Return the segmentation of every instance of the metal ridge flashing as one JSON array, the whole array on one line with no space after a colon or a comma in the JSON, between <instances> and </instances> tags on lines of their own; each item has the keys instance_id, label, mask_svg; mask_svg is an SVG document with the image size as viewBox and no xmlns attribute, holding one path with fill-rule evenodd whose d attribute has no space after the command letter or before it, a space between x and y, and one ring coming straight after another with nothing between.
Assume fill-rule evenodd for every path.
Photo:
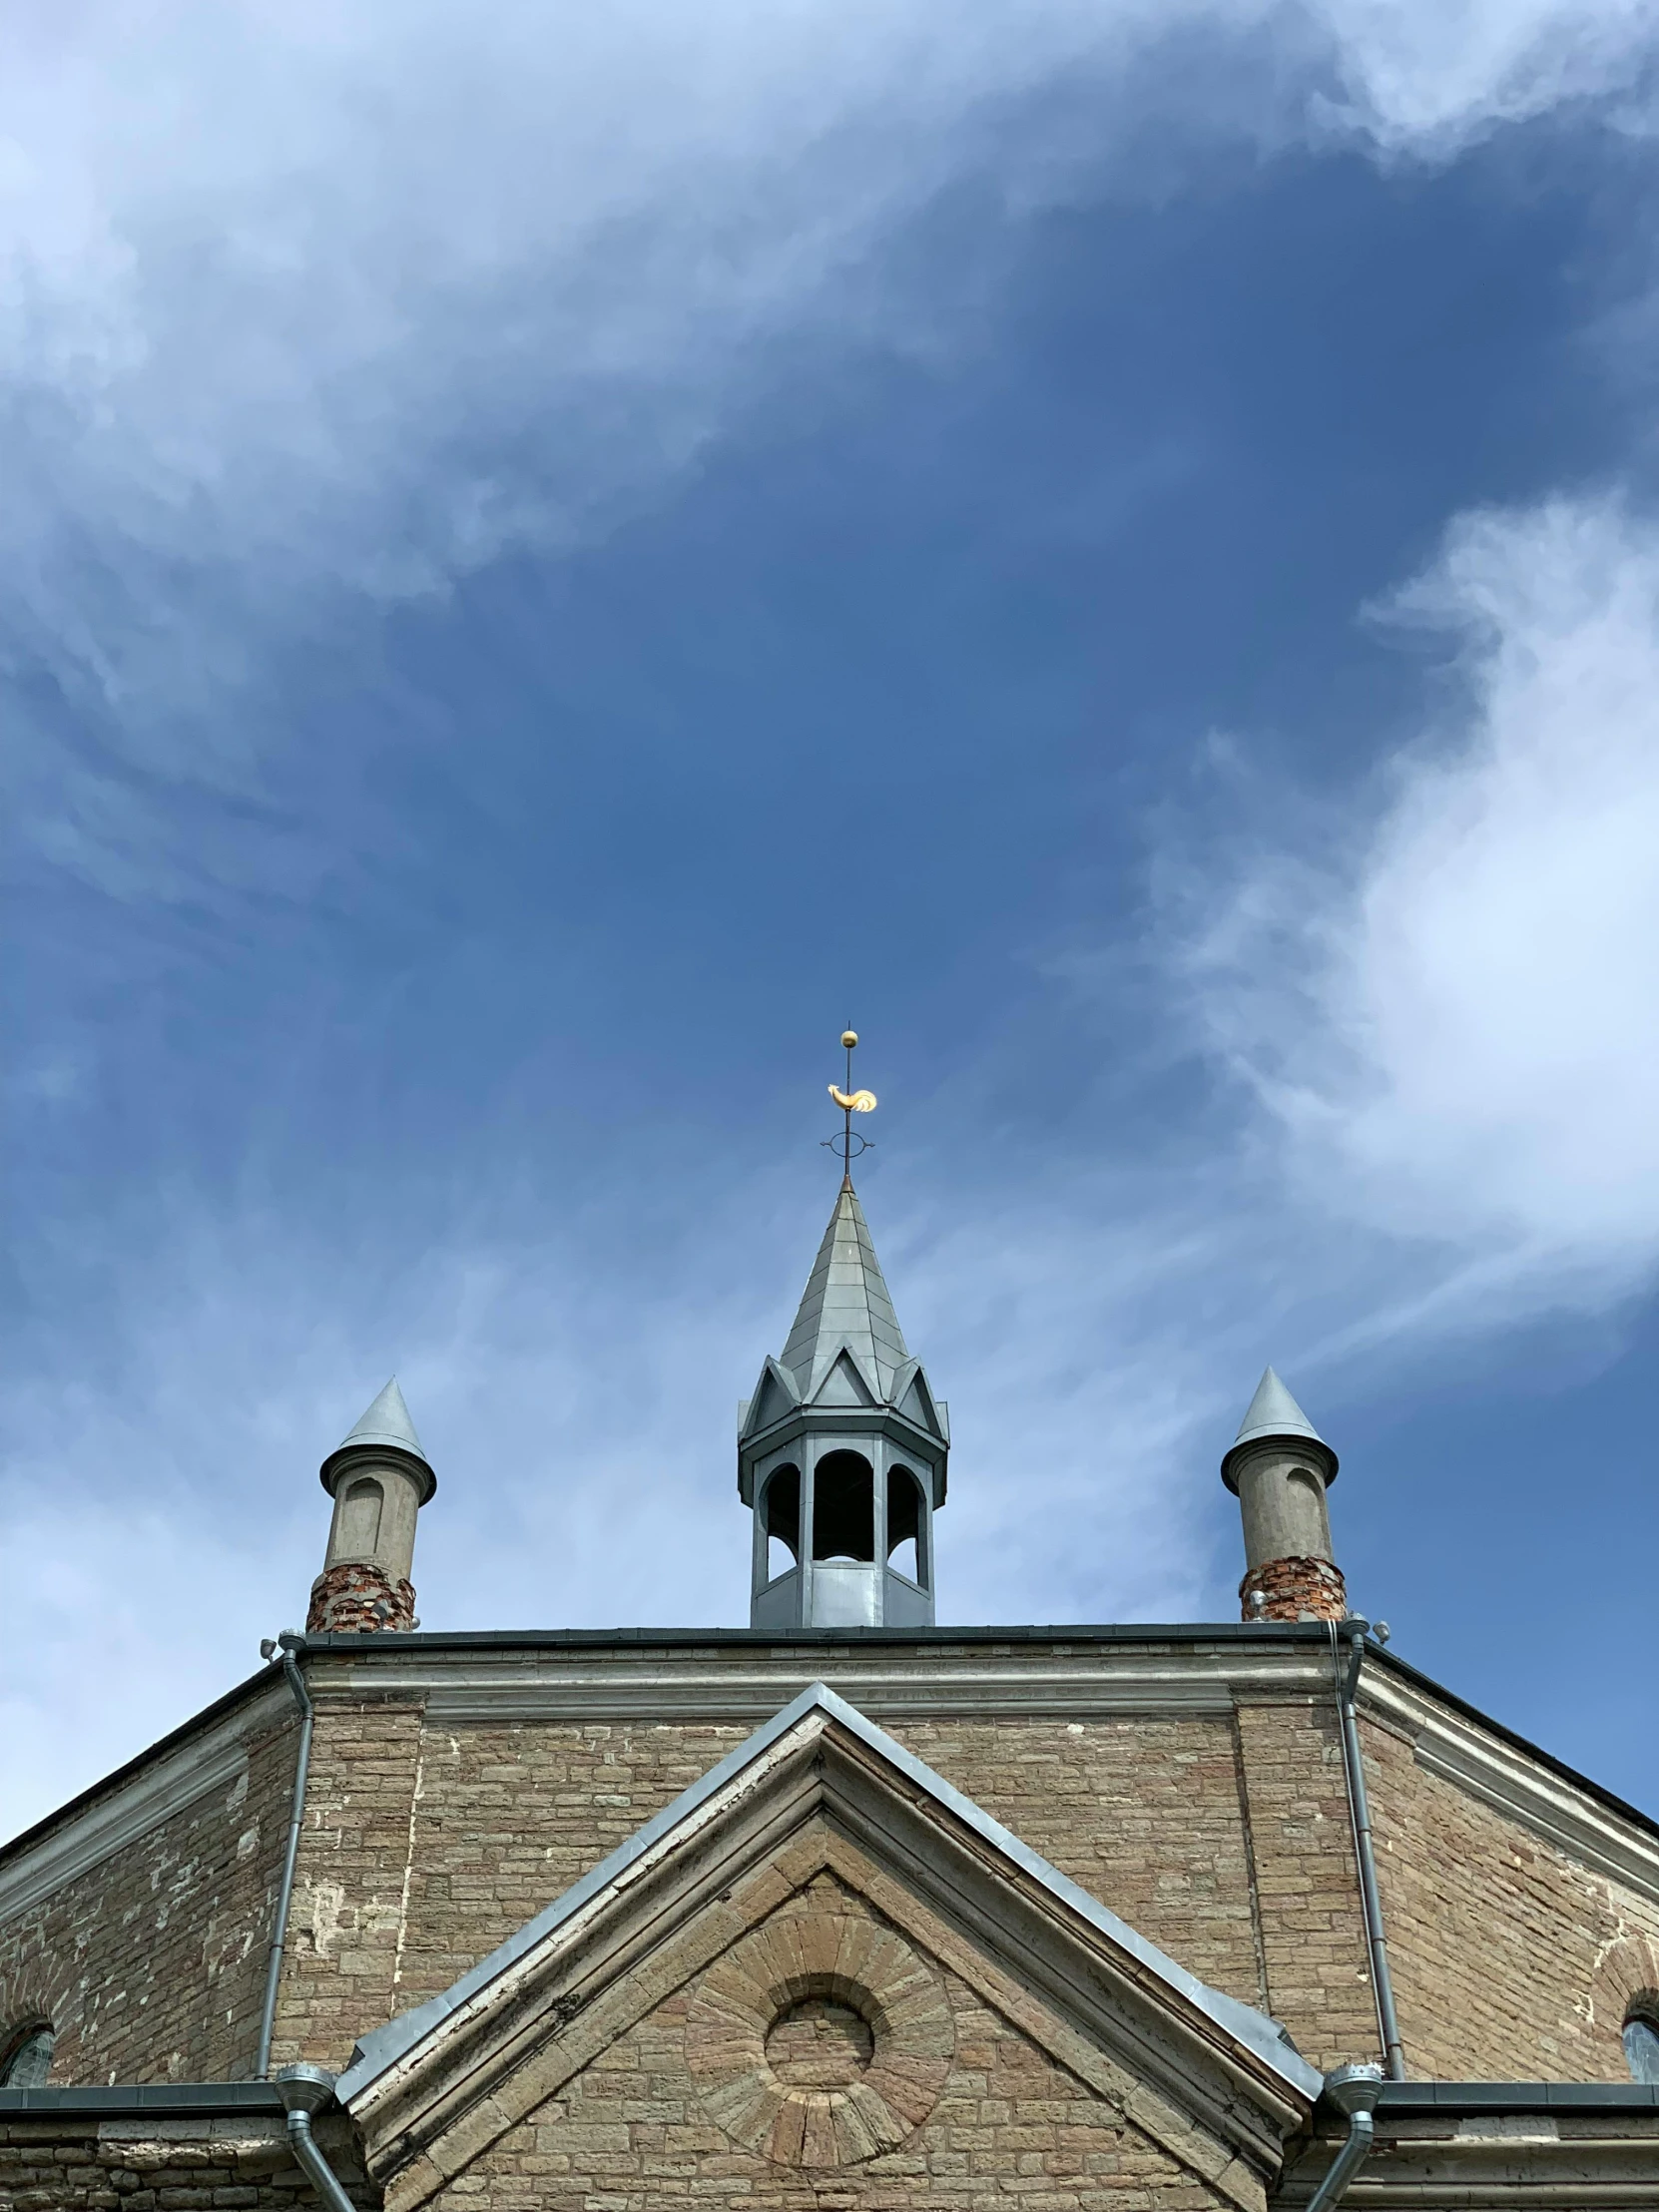
<instances>
[{"instance_id":1,"label":"metal ridge flashing","mask_svg":"<svg viewBox=\"0 0 1659 2212\"><path fill-rule=\"evenodd\" d=\"M281 2118L284 2106L275 2084L261 2080L229 2082L175 2082L155 2084L0 2086L0 2121L10 2117L97 2117L259 2113Z\"/></svg>"}]
</instances>

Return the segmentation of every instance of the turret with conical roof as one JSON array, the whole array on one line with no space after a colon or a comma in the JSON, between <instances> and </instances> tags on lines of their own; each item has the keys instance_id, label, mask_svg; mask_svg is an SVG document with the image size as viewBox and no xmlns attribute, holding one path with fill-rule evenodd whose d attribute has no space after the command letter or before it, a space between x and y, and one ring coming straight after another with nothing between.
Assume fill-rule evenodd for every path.
<instances>
[{"instance_id":1,"label":"turret with conical roof","mask_svg":"<svg viewBox=\"0 0 1659 2212\"><path fill-rule=\"evenodd\" d=\"M1326 1491L1338 1471L1338 1455L1323 1439L1271 1365L1265 1370L1233 1443L1221 1462L1222 1477L1240 1499L1248 1567L1240 1588L1244 1619L1343 1619L1347 1612L1346 1584L1333 1556Z\"/></svg>"},{"instance_id":2,"label":"turret with conical roof","mask_svg":"<svg viewBox=\"0 0 1659 2212\"><path fill-rule=\"evenodd\" d=\"M342 1441L321 1463L320 1480L335 1502L323 1571L312 1585L306 1632L408 1629L415 1625L412 1559L418 1510L435 1493L436 1477L420 1443L395 1377L389 1381Z\"/></svg>"},{"instance_id":3,"label":"turret with conical roof","mask_svg":"<svg viewBox=\"0 0 1659 2212\"><path fill-rule=\"evenodd\" d=\"M932 1515L945 1499L948 1428L945 1405L934 1398L920 1363L909 1355L849 1173L844 1178L782 1357L767 1359L754 1394L740 1409L739 1488L755 1515L751 1625L776 1630L839 1626L927 1626L933 1621Z\"/></svg>"}]
</instances>

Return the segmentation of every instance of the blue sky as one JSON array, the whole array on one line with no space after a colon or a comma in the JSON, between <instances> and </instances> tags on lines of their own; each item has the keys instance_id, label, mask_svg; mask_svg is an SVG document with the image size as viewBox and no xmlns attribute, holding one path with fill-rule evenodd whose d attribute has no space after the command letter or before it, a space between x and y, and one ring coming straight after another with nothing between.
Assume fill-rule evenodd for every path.
<instances>
[{"instance_id":1,"label":"blue sky","mask_svg":"<svg viewBox=\"0 0 1659 2212\"><path fill-rule=\"evenodd\" d=\"M415 1561L425 1626L742 1622L749 1545L734 1480L734 1407L783 1339L834 1191L826 1085L848 1017L881 1105L859 1187L903 1325L953 1408L952 1494L937 1535L943 1619L1231 1619L1242 1558L1217 1461L1270 1359L1343 1455L1333 1518L1353 1597L1416 1664L1637 1802L1659 1809L1650 1695L1659 1207L1659 512L1654 499L1654 17L1616 4L1159 5L1051 0L617 8L338 5L95 5L39 19L3 89L4 713L10 794L8 1421L0 1505L1 1819L22 1826L250 1669L261 1637L300 1620L327 1526L315 1465L395 1369L440 1476Z\"/></svg>"}]
</instances>

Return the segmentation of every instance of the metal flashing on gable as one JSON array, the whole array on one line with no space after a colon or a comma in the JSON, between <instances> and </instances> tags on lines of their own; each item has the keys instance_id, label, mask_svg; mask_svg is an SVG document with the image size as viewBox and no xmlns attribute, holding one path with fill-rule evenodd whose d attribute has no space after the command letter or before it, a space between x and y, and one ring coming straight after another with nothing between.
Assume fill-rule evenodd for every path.
<instances>
[{"instance_id":1,"label":"metal flashing on gable","mask_svg":"<svg viewBox=\"0 0 1659 2212\"><path fill-rule=\"evenodd\" d=\"M849 1732L906 1778L913 1788L977 1834L1050 1895L1178 1993L1303 2096L1317 2096L1324 2076L1295 2050L1277 2021L1197 1979L821 1682L813 1684L614 1852L441 1994L362 2037L335 2090L347 2106L437 2028L613 1884L674 1830L689 1822L795 1730L818 1715Z\"/></svg>"}]
</instances>

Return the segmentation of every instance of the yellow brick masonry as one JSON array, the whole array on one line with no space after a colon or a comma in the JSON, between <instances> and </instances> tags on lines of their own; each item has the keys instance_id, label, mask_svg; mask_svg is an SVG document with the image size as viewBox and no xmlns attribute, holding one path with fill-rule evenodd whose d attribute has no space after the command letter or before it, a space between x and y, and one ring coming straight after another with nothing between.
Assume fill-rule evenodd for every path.
<instances>
[{"instance_id":1,"label":"yellow brick masonry","mask_svg":"<svg viewBox=\"0 0 1659 2212\"><path fill-rule=\"evenodd\" d=\"M532 2212L690 2212L739 2204L761 2212L829 2212L829 2207L973 2212L982 2206L1040 2212L1207 2212L1228 2200L1129 2121L1122 2109L1062 2067L951 1973L942 1977L954 2021L955 2051L941 2097L923 2124L895 2149L858 2164L807 2170L774 2163L726 2134L707 2111L685 2053L691 1991L679 1988L551 2098L446 2184L432 2202L443 2207Z\"/></svg>"},{"instance_id":2,"label":"yellow brick masonry","mask_svg":"<svg viewBox=\"0 0 1659 2212\"><path fill-rule=\"evenodd\" d=\"M407 2006L397 1983L411 1865L411 1838L424 1767L422 1709L415 1700L318 1701L289 1936L272 2053L275 2066L309 2058L339 2068L359 2033Z\"/></svg>"},{"instance_id":3,"label":"yellow brick masonry","mask_svg":"<svg viewBox=\"0 0 1659 2212\"><path fill-rule=\"evenodd\" d=\"M1410 1745L1387 1726L1368 1722L1364 1735L1384 1916L1403 2038L1413 2072L1432 2077L1629 2080L1620 2045L1624 1990L1602 1986L1612 1952L1647 1941L1659 1947L1659 1910L1580 1864L1414 1762Z\"/></svg>"},{"instance_id":4,"label":"yellow brick masonry","mask_svg":"<svg viewBox=\"0 0 1659 2212\"><path fill-rule=\"evenodd\" d=\"M1381 2059L1376 2006L1370 1975L1338 1727L1334 1712L1318 1704L1242 1703L1236 1716L1271 2012L1289 2028L1300 2049L1325 2069L1354 2058Z\"/></svg>"},{"instance_id":5,"label":"yellow brick masonry","mask_svg":"<svg viewBox=\"0 0 1659 2212\"><path fill-rule=\"evenodd\" d=\"M1088 1721L1020 1717L893 1722L893 1736L1187 1967L1285 2021L1302 2052L1323 2066L1380 2055L1336 1722L1323 1700L1260 1698L1228 1715ZM289 1965L278 2015L276 2056L342 2065L358 2032L444 1989L745 1738L743 1724L621 1722L425 1725L415 1704L321 1698ZM1419 1767L1399 1738L1369 1722L1365 1730L1393 1967L1410 2071L1437 2077L1627 2079L1615 2019L1590 2016L1597 1952L1623 1929L1654 1930L1652 1910Z\"/></svg>"},{"instance_id":6,"label":"yellow brick masonry","mask_svg":"<svg viewBox=\"0 0 1659 2212\"><path fill-rule=\"evenodd\" d=\"M253 2070L271 1921L288 1817L297 1728L286 1720L251 1746L247 1776L200 1799L0 1927L0 2027L35 2016L51 2020L57 2035L52 2079L82 2083L246 2078Z\"/></svg>"},{"instance_id":7,"label":"yellow brick masonry","mask_svg":"<svg viewBox=\"0 0 1659 2212\"><path fill-rule=\"evenodd\" d=\"M262 2128L246 2122L114 2121L64 2116L0 2121L0 2207L5 2212L314 2212L315 2193L292 2159L278 2122ZM321 2121L317 2137L353 2199L367 2208L380 2200L361 2170L349 2124L337 2114Z\"/></svg>"},{"instance_id":8,"label":"yellow brick masonry","mask_svg":"<svg viewBox=\"0 0 1659 2212\"><path fill-rule=\"evenodd\" d=\"M1303 2051L1323 2066L1376 2054L1376 2033L1336 1728L1328 1700L1266 1690L1241 1693L1233 1714L909 1719L889 1724L901 1742L1194 1972L1285 2020ZM747 1722L427 1722L418 1692L369 1697L314 1674L318 1720L275 2057L342 2065L358 2033L444 1988L742 1741ZM1431 2076L1622 2081L1621 2008L1643 1944L1659 1945L1659 1915L1649 1903L1418 1764L1409 1741L1369 1717L1363 1724L1395 1983L1410 2071ZM266 1947L288 1802L295 1731L287 1718L252 1746L248 1781L200 1799L0 1927L0 2024L44 2013L59 2031L55 2081L232 2079L251 2071Z\"/></svg>"},{"instance_id":9,"label":"yellow brick masonry","mask_svg":"<svg viewBox=\"0 0 1659 2212\"><path fill-rule=\"evenodd\" d=\"M301 1863L298 1950L279 2016L279 2048L337 2064L348 1996L367 1997L395 1952L391 2010L407 2008L442 1990L745 1739L743 1726L632 1723L428 1729L406 1744L407 1772L359 1775L355 1797L338 1779L362 1753L365 1732L386 1726L384 1707L348 1714L320 1705L311 1805ZM1168 1722L1024 1720L904 1724L893 1731L906 1746L1192 1970L1255 2004L1264 2001L1262 1949L1253 1905L1234 1723L1221 1717ZM356 1819L373 1835L347 1841Z\"/></svg>"},{"instance_id":10,"label":"yellow brick masonry","mask_svg":"<svg viewBox=\"0 0 1659 2212\"><path fill-rule=\"evenodd\" d=\"M1304 1703L1215 1717L1070 1723L1055 1719L913 1722L894 1727L897 1739L1191 1970L1285 2020L1302 2049L1324 2065L1375 2052L1376 2034L1335 1728ZM440 1992L745 1738L742 1726L630 1723L421 1728L413 1709L321 1703L297 1896L295 1950L278 2017L278 2052L338 2065L359 2030Z\"/></svg>"}]
</instances>

